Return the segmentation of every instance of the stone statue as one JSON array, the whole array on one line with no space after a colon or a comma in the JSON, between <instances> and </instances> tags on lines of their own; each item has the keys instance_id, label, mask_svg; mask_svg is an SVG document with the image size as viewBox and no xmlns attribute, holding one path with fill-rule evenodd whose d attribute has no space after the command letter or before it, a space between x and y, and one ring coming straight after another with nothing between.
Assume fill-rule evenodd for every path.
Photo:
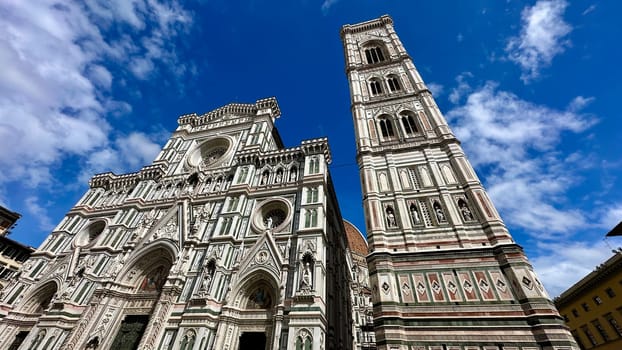
<instances>
[{"instance_id":1,"label":"stone statue","mask_svg":"<svg viewBox=\"0 0 622 350\"><path fill-rule=\"evenodd\" d=\"M420 217L418 212L416 208L413 204L410 209L411 215L412 221L413 219L414 224L419 224L420 222Z\"/></svg>"},{"instance_id":2,"label":"stone statue","mask_svg":"<svg viewBox=\"0 0 622 350\"><path fill-rule=\"evenodd\" d=\"M397 225L395 216L392 210L388 210L390 211L387 211L387 225L390 227L396 227Z\"/></svg>"},{"instance_id":3,"label":"stone statue","mask_svg":"<svg viewBox=\"0 0 622 350\"><path fill-rule=\"evenodd\" d=\"M210 271L206 270L205 273L204 278L200 288L206 295L208 291L211 283L212 277Z\"/></svg>"},{"instance_id":4,"label":"stone statue","mask_svg":"<svg viewBox=\"0 0 622 350\"><path fill-rule=\"evenodd\" d=\"M465 221L471 221L474 219L472 214L470 210L469 210L467 206L463 201L461 204L460 210Z\"/></svg>"},{"instance_id":5,"label":"stone statue","mask_svg":"<svg viewBox=\"0 0 622 350\"><path fill-rule=\"evenodd\" d=\"M301 285L303 289L310 289L312 284L311 272L310 267L308 262L305 262L304 268L303 270L302 281Z\"/></svg>"},{"instance_id":6,"label":"stone statue","mask_svg":"<svg viewBox=\"0 0 622 350\"><path fill-rule=\"evenodd\" d=\"M442 210L442 209L437 207L435 210L436 215L439 222L443 222L446 221L445 216Z\"/></svg>"}]
</instances>

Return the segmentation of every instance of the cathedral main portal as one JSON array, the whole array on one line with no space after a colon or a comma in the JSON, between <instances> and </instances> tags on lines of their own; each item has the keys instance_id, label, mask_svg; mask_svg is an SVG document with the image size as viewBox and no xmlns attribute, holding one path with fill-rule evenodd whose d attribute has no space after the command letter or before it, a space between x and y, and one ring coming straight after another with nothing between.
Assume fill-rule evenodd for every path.
<instances>
[{"instance_id":1,"label":"cathedral main portal","mask_svg":"<svg viewBox=\"0 0 622 350\"><path fill-rule=\"evenodd\" d=\"M261 350L266 348L266 333L260 332L243 332L240 338L239 350Z\"/></svg>"},{"instance_id":2,"label":"cathedral main portal","mask_svg":"<svg viewBox=\"0 0 622 350\"><path fill-rule=\"evenodd\" d=\"M123 321L111 348L117 350L134 350L137 348L145 330L149 320L149 315L127 315Z\"/></svg>"}]
</instances>

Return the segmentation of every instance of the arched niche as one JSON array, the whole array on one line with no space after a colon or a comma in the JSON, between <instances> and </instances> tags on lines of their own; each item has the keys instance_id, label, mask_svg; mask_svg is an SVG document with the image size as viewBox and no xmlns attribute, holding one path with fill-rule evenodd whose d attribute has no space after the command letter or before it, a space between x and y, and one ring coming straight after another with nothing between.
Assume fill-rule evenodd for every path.
<instances>
[{"instance_id":1,"label":"arched niche","mask_svg":"<svg viewBox=\"0 0 622 350\"><path fill-rule=\"evenodd\" d=\"M22 312L26 313L35 314L41 314L50 307L53 303L58 291L58 284L54 281L48 281L35 290L26 300L27 300L21 308L20 308Z\"/></svg>"},{"instance_id":2,"label":"arched niche","mask_svg":"<svg viewBox=\"0 0 622 350\"><path fill-rule=\"evenodd\" d=\"M174 263L177 253L177 249L171 242L165 241L161 241L156 245L147 247L146 249L138 251L127 261L125 268L118 276L117 281L119 283L132 286L137 292L154 293L159 293Z\"/></svg>"},{"instance_id":3,"label":"arched niche","mask_svg":"<svg viewBox=\"0 0 622 350\"><path fill-rule=\"evenodd\" d=\"M266 310L271 311L279 303L280 297L280 292L279 285L274 276L266 271L259 269L245 276L241 276L240 280L244 281L234 292L234 306L244 309L251 310Z\"/></svg>"}]
</instances>

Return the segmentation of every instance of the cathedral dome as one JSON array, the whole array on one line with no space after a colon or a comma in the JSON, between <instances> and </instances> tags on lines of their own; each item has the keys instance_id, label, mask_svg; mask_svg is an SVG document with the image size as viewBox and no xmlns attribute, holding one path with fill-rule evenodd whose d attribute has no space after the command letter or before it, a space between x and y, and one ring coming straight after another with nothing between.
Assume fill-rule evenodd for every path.
<instances>
[{"instance_id":1,"label":"cathedral dome","mask_svg":"<svg viewBox=\"0 0 622 350\"><path fill-rule=\"evenodd\" d=\"M368 246L367 241L359 229L354 226L353 224L346 220L344 220L344 224L346 233L346 237L348 242L348 246L351 251L361 255L366 256L368 252Z\"/></svg>"}]
</instances>

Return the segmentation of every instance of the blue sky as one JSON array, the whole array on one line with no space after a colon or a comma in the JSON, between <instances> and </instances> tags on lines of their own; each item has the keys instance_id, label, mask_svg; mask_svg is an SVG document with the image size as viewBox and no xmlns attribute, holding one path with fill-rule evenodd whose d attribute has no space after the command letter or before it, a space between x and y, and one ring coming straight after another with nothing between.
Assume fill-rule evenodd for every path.
<instances>
[{"instance_id":1,"label":"blue sky","mask_svg":"<svg viewBox=\"0 0 622 350\"><path fill-rule=\"evenodd\" d=\"M619 13L622 7L618 2L545 0L531 1L310 1L177 1L151 0L25 1L7 0L0 2L0 203L24 215L10 237L36 247L86 190L88 179L95 173L109 171L120 173L135 171L150 163L176 126L177 116L191 112L203 113L231 102L251 103L260 98L277 96L283 114L276 124L287 147L297 145L303 140L327 135L334 155L331 169L344 217L364 229L348 91L339 32L341 26L390 14L394 19L396 30L472 162L516 240L523 245L550 293L555 296L607 258L622 241L619 237L603 241L604 234L622 219L622 191L618 103L622 85Z\"/></svg>"}]
</instances>

